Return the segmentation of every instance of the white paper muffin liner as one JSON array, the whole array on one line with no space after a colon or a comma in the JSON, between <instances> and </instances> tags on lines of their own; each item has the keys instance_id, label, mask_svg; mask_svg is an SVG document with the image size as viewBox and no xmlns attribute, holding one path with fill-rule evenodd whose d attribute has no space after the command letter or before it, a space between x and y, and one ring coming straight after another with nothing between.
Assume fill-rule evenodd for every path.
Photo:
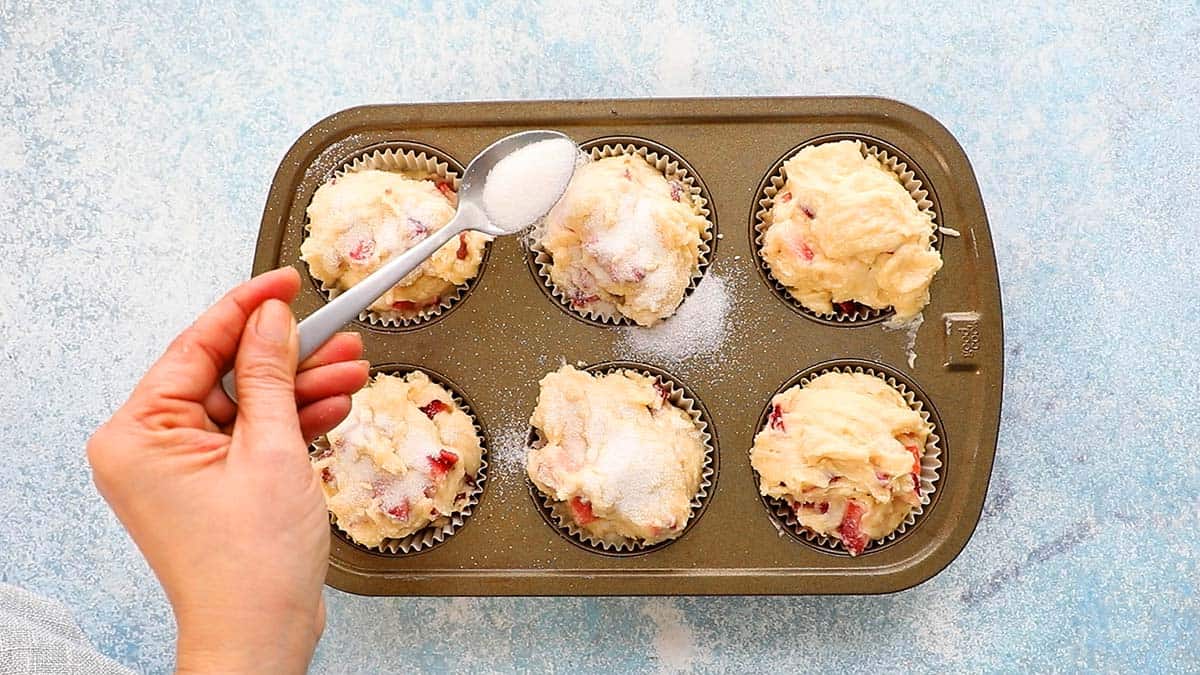
<instances>
[{"instance_id":1,"label":"white paper muffin liner","mask_svg":"<svg viewBox=\"0 0 1200 675\"><path fill-rule=\"evenodd\" d=\"M615 140L598 139L581 145L581 149L594 161L605 158L623 155L636 155L646 160L669 181L677 181L685 187L696 210L707 222L707 227L702 231L697 266L684 293L682 304L695 289L709 267L716 237L716 223L706 191L697 178L677 155L668 149ZM620 313L613 304L596 301L583 308L574 306L564 291L553 282L550 274L553 258L540 244L538 234L542 225L538 224L530 235L528 244L535 273L541 283L549 290L550 294L566 311L594 323L616 326L637 326L636 322Z\"/></svg>"},{"instance_id":2,"label":"white paper muffin liner","mask_svg":"<svg viewBox=\"0 0 1200 675\"><path fill-rule=\"evenodd\" d=\"M461 178L460 171L446 160L416 149L401 147L377 150L357 156L336 172L331 180L347 174L367 170L379 170L400 173L415 179L435 178L450 183L455 193L455 205ZM464 283L453 287L451 291L442 297L438 305L413 312L365 310L358 315L358 320L372 326L393 329L414 327L437 318L457 304L474 285L484 271L491 243L487 242L477 273ZM309 274L326 300L332 300L344 291L330 286L326 282L317 278L309 268ZM311 229L306 218L304 231L306 238Z\"/></svg>"},{"instance_id":3,"label":"white paper muffin liner","mask_svg":"<svg viewBox=\"0 0 1200 675\"><path fill-rule=\"evenodd\" d=\"M808 147L846 140L856 140L864 157L873 156L885 167L894 173L916 203L920 211L931 218L930 245L940 251L939 217L934 204L929 198L929 193L914 170L904 160L867 138L855 138L850 135L833 138L819 138L795 148L784 157L760 189L757 200L758 208L754 215L753 232L754 249L759 267L777 295L796 310L827 323L851 325L859 325L876 322L894 314L891 309L875 309L857 302L857 312L846 313L836 310L831 313L819 313L806 307L792 295L786 286L776 278L762 254L765 233L770 226L774 198L786 183L784 164L802 150Z\"/></svg>"},{"instance_id":4,"label":"white paper muffin liner","mask_svg":"<svg viewBox=\"0 0 1200 675\"><path fill-rule=\"evenodd\" d=\"M450 514L443 514L425 527L403 538L395 539L384 539L379 546L371 547L355 541L350 534L338 526L336 516L330 511L329 519L338 536L357 548L379 553L399 555L421 552L440 544L460 529L475 509L484 491L487 475L489 449L486 435L475 413L453 384L436 374L421 368L410 366L382 367L372 370L372 377L380 374L403 375L416 371L424 372L431 381L448 390L456 406L470 417L482 449L479 469L474 477L474 484L467 482L467 493L464 504ZM315 456L330 448L326 436L321 436L309 446L310 456Z\"/></svg>"},{"instance_id":5,"label":"white paper muffin liner","mask_svg":"<svg viewBox=\"0 0 1200 675\"><path fill-rule=\"evenodd\" d=\"M829 365L812 371L793 383L780 389L771 399L795 386L806 386L817 377L832 372L848 374L859 373L878 377L901 394L911 409L921 415L929 431L921 461L919 503L891 533L879 539L873 539L859 556L866 555L898 539L916 524L932 501L940 476L942 449L941 444L940 427L917 393L902 380L881 369L865 365ZM848 555L838 537L818 533L809 529L800 523L791 506L786 500L759 494L777 528L825 552ZM752 468L756 489L761 487L761 476ZM756 434L762 430L767 422L767 414L765 409ZM772 406L769 400L767 410Z\"/></svg>"},{"instance_id":6,"label":"white paper muffin liner","mask_svg":"<svg viewBox=\"0 0 1200 675\"><path fill-rule=\"evenodd\" d=\"M628 538L600 539L575 524L569 502L555 500L544 494L529 480L531 494L547 522L574 542L594 551L611 555L638 555L662 548L678 540L695 524L708 500L716 474L716 455L710 422L696 401L673 376L633 364L600 364L583 368L587 372L598 375L608 374L620 371L629 371L649 376L666 390L668 402L685 411L693 420L700 432L704 450L699 487L690 504L688 520L684 527L672 538L650 544ZM541 439L540 430L531 426L528 438L530 445Z\"/></svg>"}]
</instances>

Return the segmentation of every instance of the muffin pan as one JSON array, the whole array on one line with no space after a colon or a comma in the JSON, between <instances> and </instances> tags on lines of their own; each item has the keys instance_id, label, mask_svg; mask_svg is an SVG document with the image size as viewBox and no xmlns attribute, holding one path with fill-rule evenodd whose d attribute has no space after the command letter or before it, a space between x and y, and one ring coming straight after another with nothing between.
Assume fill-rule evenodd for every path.
<instances>
[{"instance_id":1,"label":"muffin pan","mask_svg":"<svg viewBox=\"0 0 1200 675\"><path fill-rule=\"evenodd\" d=\"M1001 301L992 244L979 189L968 160L953 136L933 118L907 105L881 98L835 98L667 99L366 106L336 113L307 131L286 154L270 188L254 262L254 274L288 264L308 274L299 256L308 205L316 188L354 158L381 148L420 148L463 165L490 142L516 131L546 127L563 131L580 143L613 136L660 146L685 162L704 191L716 232L704 281L650 341L639 327L598 325L561 308L534 271L527 242L513 236L493 242L481 273L452 308L432 320L398 329L358 322L372 364L408 363L439 374L459 389L484 431L488 479L471 516L440 544L413 553L387 554L354 545L332 531L328 585L349 592L372 595L640 595L885 593L911 587L935 575L956 557L971 536L982 509L995 452L1003 381ZM617 361L672 374L707 413L717 467L702 510L679 539L633 556L619 556L578 545L547 521L531 496L522 461L540 378L564 362L588 366ZM872 321L825 321L797 310L778 294L755 254L754 230L761 199L780 158L816 138L854 136L903 158L928 192L938 224L961 234L937 237L945 265L935 278L915 345L916 365L908 366L908 335ZM942 466L924 512L904 532L853 559L784 530L758 492L748 455L763 409L780 387L831 363L899 374L936 421ZM327 302L315 283L305 285L293 307L301 318ZM721 293L703 293L711 282Z\"/></svg>"}]
</instances>

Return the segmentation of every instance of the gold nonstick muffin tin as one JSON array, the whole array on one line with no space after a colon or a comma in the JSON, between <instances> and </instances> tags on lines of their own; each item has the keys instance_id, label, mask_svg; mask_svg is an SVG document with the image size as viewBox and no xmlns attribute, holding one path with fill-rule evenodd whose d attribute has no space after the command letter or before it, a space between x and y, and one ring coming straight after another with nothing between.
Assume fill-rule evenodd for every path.
<instances>
[{"instance_id":1,"label":"gold nonstick muffin tin","mask_svg":"<svg viewBox=\"0 0 1200 675\"><path fill-rule=\"evenodd\" d=\"M632 351L627 332L644 329L585 320L557 301L537 276L521 236L493 241L478 276L455 305L431 320L396 328L357 323L372 364L422 368L467 400L484 436L488 474L481 497L461 526L443 540L411 553L391 553L359 547L331 526L329 586L366 595L629 595L886 593L914 586L942 571L965 545L979 520L995 454L1003 381L1001 300L991 237L976 178L962 148L939 122L919 110L892 100L856 97L556 101L365 106L333 114L306 132L284 156L269 192L254 262L254 273L292 265L307 279L293 309L303 318L326 302L299 256L308 205L316 188L357 157L384 149L416 149L460 167L495 139L520 130L558 129L582 144L600 139L664 148L683 162L702 190L716 228L706 275L718 276L730 300L723 338L716 350L662 356ZM613 555L580 544L552 524L524 473L524 448L541 377L565 363L603 368L612 363L663 373L684 386L705 412L716 453L709 493L681 538L633 555ZM771 174L798 148L823 139L858 138L904 161L926 189L939 226L957 231L960 236L937 235L944 266L935 278L915 346L916 364L909 368L906 332L886 330L877 314L860 321L825 321L784 298L754 251L755 223ZM832 367L865 369L900 381L929 413L940 443L941 468L930 502L901 536L873 544L857 558L787 530L769 500L760 498L748 454L772 396L783 386Z\"/></svg>"}]
</instances>

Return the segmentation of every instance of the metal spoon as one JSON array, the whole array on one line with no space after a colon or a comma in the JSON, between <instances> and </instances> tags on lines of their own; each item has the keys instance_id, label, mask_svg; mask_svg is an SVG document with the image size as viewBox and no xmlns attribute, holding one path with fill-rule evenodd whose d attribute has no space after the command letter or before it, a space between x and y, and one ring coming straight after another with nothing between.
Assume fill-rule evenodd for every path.
<instances>
[{"instance_id":1,"label":"metal spoon","mask_svg":"<svg viewBox=\"0 0 1200 675\"><path fill-rule=\"evenodd\" d=\"M493 222L485 210L483 199L485 183L490 172L504 158L535 143L551 140L571 140L565 135L556 131L539 130L516 133L501 139L486 148L469 163L460 182L457 212L451 221L408 250L392 259L367 277L329 302L299 323L299 360L303 361L337 332L445 244L462 232L472 230L495 236L503 236L521 232L545 215L566 189L570 176L563 181L556 194L545 196L546 209L528 222ZM236 402L234 372L230 371L222 379L223 390Z\"/></svg>"}]
</instances>

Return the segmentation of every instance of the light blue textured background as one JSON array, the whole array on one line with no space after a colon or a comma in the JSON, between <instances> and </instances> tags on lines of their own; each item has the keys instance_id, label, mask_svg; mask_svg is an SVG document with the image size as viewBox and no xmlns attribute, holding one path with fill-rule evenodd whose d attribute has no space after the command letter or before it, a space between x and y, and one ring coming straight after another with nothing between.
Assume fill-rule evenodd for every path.
<instances>
[{"instance_id":1,"label":"light blue textured background","mask_svg":"<svg viewBox=\"0 0 1200 675\"><path fill-rule=\"evenodd\" d=\"M972 2L959 5L678 2L419 2L378 11L353 3L196 2L147 7L0 1L0 429L5 439L0 475L0 579L67 602L101 651L142 670L163 671L172 664L173 621L153 576L92 487L83 454L84 438L114 409L165 343L226 288L246 276L267 188L281 154L310 124L338 109L369 102L678 95L878 94L904 100L937 116L956 134L974 163L994 231L1006 309L1008 378L998 458L984 516L968 548L943 574L916 589L886 597L673 599L365 599L328 590L329 622L313 670L332 672L375 670L848 670L870 665L887 670L1196 670L1197 634L1200 373L1196 362L1200 196L1200 11L1195 4L1099 2L1071 9Z\"/></svg>"}]
</instances>

